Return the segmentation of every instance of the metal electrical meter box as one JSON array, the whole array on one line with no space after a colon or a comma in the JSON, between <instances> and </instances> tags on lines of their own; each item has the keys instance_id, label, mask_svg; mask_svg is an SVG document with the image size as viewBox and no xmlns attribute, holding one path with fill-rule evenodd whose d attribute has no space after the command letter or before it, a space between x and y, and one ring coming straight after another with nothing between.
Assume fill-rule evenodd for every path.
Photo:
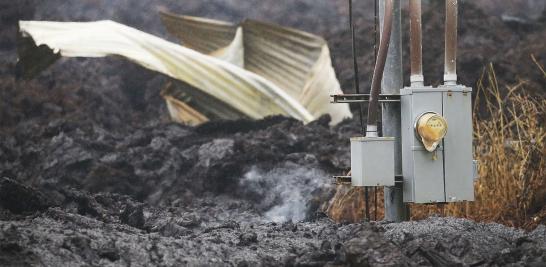
<instances>
[{"instance_id":1,"label":"metal electrical meter box","mask_svg":"<svg viewBox=\"0 0 546 267\"><path fill-rule=\"evenodd\" d=\"M391 137L351 137L351 180L352 186L362 187L363 186L394 186L395 182L394 153L395 139Z\"/></svg>"},{"instance_id":2,"label":"metal electrical meter box","mask_svg":"<svg viewBox=\"0 0 546 267\"><path fill-rule=\"evenodd\" d=\"M474 201L474 169L472 135L472 121L471 88L459 85L449 86L445 85L436 88L430 87L408 87L401 90L401 110L403 190L404 202L421 203L434 203L468 201ZM444 118L447 125L447 130L445 135L432 152L428 151L423 144L422 138L416 130L417 123L422 114L437 114Z\"/></svg>"}]
</instances>

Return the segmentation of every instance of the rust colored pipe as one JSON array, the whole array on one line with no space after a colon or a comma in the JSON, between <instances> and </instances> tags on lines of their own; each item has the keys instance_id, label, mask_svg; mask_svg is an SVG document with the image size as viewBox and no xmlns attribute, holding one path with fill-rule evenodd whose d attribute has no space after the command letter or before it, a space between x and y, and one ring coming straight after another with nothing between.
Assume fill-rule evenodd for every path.
<instances>
[{"instance_id":1,"label":"rust colored pipe","mask_svg":"<svg viewBox=\"0 0 546 267\"><path fill-rule=\"evenodd\" d=\"M381 83L390 42L393 19L393 8L394 10L393 0L385 0L385 14L379 49L373 75L368 110L368 115L366 136L371 137L377 137L377 123L379 106L379 102L378 100L380 92Z\"/></svg>"},{"instance_id":2,"label":"rust colored pipe","mask_svg":"<svg viewBox=\"0 0 546 267\"><path fill-rule=\"evenodd\" d=\"M457 44L458 10L458 0L446 0L446 10L445 33L445 63L444 80L444 84L449 85L455 85L457 81L456 65L457 61Z\"/></svg>"},{"instance_id":3,"label":"rust colored pipe","mask_svg":"<svg viewBox=\"0 0 546 267\"><path fill-rule=\"evenodd\" d=\"M412 86L423 86L424 84L423 70L422 57L422 15L421 0L410 0L409 4L410 14L410 50L411 72L410 80Z\"/></svg>"}]
</instances>

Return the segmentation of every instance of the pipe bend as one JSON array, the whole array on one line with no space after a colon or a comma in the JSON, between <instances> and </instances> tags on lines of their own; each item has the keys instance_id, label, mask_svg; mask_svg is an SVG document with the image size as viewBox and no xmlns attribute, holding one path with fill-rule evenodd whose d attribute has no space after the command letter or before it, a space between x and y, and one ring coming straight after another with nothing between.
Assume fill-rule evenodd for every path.
<instances>
[{"instance_id":1,"label":"pipe bend","mask_svg":"<svg viewBox=\"0 0 546 267\"><path fill-rule=\"evenodd\" d=\"M385 12L383 28L381 34L381 38L372 80L368 110L367 131L366 136L377 136L377 122L379 106L378 98L380 93L380 89L387 56L390 43L393 20L394 7L393 0L385 0Z\"/></svg>"}]
</instances>

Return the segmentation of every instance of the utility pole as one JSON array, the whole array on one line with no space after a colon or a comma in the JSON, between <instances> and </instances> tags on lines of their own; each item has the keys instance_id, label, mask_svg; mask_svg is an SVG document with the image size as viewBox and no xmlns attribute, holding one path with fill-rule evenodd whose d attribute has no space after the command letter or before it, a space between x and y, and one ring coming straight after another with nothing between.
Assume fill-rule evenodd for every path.
<instances>
[{"instance_id":1,"label":"utility pole","mask_svg":"<svg viewBox=\"0 0 546 267\"><path fill-rule=\"evenodd\" d=\"M403 202L402 173L401 133L401 120L400 103L384 103L382 107L382 128L383 136L394 137L396 141L395 146L395 173L397 177L395 187L384 187L385 220L397 222L408 220L409 212L407 205ZM401 6L399 0L394 0L394 6L393 23L392 28L390 46L388 52L382 83L382 94L400 94L400 90L403 86L402 53L401 24ZM385 1L379 0L379 12L380 32L382 32L383 26L383 20L385 12Z\"/></svg>"}]
</instances>

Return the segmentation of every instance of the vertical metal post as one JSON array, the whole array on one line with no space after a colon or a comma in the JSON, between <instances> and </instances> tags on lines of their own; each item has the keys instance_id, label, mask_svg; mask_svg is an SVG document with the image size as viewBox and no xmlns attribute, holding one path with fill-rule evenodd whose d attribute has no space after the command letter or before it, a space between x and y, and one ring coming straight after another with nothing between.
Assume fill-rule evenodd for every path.
<instances>
[{"instance_id":1,"label":"vertical metal post","mask_svg":"<svg viewBox=\"0 0 546 267\"><path fill-rule=\"evenodd\" d=\"M399 94L403 84L402 57L401 24L401 10L400 1L396 0L394 4L393 24L391 34L391 41L387 57L382 84L382 93L387 94ZM401 122L400 105L394 104L383 104L382 111L382 124L383 136L395 137L396 141L395 148L395 172L398 176L402 174L401 139ZM395 187L384 187L385 220L398 222L403 221L408 219L408 208L403 202L403 192L401 183L397 183ZM382 32L383 25L383 18L385 14L385 1L379 0L380 32Z\"/></svg>"},{"instance_id":2,"label":"vertical metal post","mask_svg":"<svg viewBox=\"0 0 546 267\"><path fill-rule=\"evenodd\" d=\"M411 74L410 78L411 86L423 86L424 84L423 70L422 57L422 21L421 0L409 0L410 16L410 54L411 70Z\"/></svg>"},{"instance_id":3,"label":"vertical metal post","mask_svg":"<svg viewBox=\"0 0 546 267\"><path fill-rule=\"evenodd\" d=\"M457 59L457 42L458 8L458 0L447 0L445 4L446 6L445 38L445 63L444 80L444 84L449 85L457 85L457 75L456 71Z\"/></svg>"}]
</instances>

